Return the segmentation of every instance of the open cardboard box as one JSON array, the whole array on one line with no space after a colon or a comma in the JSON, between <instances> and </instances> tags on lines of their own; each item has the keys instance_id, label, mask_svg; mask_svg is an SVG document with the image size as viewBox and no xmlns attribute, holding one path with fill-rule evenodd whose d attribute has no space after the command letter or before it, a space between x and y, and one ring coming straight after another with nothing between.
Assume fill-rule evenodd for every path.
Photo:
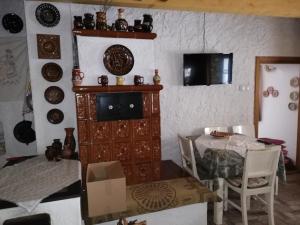
<instances>
[{"instance_id":1,"label":"open cardboard box","mask_svg":"<svg viewBox=\"0 0 300 225\"><path fill-rule=\"evenodd\" d=\"M88 164L87 171L87 178L86 180L88 204L88 216L91 217L99 216L112 213L121 212L126 210L126 181L120 161L111 161L109 162L104 162L98 163Z\"/></svg>"}]
</instances>

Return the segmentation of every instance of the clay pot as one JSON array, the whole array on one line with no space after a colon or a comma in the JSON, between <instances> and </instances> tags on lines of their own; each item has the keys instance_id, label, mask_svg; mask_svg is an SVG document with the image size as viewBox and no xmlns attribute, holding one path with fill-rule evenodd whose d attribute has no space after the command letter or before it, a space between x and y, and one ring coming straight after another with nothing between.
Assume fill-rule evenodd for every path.
<instances>
[{"instance_id":1,"label":"clay pot","mask_svg":"<svg viewBox=\"0 0 300 225\"><path fill-rule=\"evenodd\" d=\"M73 133L75 128L65 128L66 136L64 142L64 146L67 146L65 145L69 146L69 147L71 150L73 154L75 152L76 144L75 139Z\"/></svg>"}]
</instances>

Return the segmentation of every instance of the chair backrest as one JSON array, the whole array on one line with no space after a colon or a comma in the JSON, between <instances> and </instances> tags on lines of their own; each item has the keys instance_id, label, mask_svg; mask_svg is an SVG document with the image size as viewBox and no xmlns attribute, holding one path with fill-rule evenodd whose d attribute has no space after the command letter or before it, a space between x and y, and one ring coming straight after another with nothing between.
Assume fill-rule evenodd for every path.
<instances>
[{"instance_id":1,"label":"chair backrest","mask_svg":"<svg viewBox=\"0 0 300 225\"><path fill-rule=\"evenodd\" d=\"M179 146L180 148L183 167L188 173L197 179L200 180L197 172L196 162L195 160L194 151L191 139L178 135Z\"/></svg>"},{"instance_id":2,"label":"chair backrest","mask_svg":"<svg viewBox=\"0 0 300 225\"><path fill-rule=\"evenodd\" d=\"M204 133L205 135L209 135L212 131L227 132L229 131L228 128L229 127L205 127L204 129Z\"/></svg>"},{"instance_id":3,"label":"chair backrest","mask_svg":"<svg viewBox=\"0 0 300 225\"><path fill-rule=\"evenodd\" d=\"M232 126L232 132L235 133L247 135L247 136L252 137L254 138L255 136L255 130L254 125L250 125L250 124L248 125L238 125Z\"/></svg>"},{"instance_id":4,"label":"chair backrest","mask_svg":"<svg viewBox=\"0 0 300 225\"><path fill-rule=\"evenodd\" d=\"M242 187L246 188L248 185L248 178L256 178L263 177L268 180L268 186L273 186L274 184L276 174L277 170L278 164L281 148L280 146L273 146L266 149L260 150L248 150L246 154L245 164L244 165L243 180Z\"/></svg>"}]
</instances>

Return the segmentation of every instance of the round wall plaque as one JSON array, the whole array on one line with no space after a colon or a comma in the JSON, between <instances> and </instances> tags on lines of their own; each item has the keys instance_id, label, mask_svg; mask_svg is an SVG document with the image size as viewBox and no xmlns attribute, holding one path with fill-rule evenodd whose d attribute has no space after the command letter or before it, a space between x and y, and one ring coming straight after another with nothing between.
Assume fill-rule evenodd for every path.
<instances>
[{"instance_id":1,"label":"round wall plaque","mask_svg":"<svg viewBox=\"0 0 300 225\"><path fill-rule=\"evenodd\" d=\"M47 3L42 3L44 4L40 4L36 9L35 15L40 24L47 27L53 27L57 25L59 23L60 19L60 14L58 10L54 5Z\"/></svg>"},{"instance_id":2,"label":"round wall plaque","mask_svg":"<svg viewBox=\"0 0 300 225\"><path fill-rule=\"evenodd\" d=\"M2 19L2 23L3 27L11 33L19 33L23 28L23 22L21 18L16 14L12 13L7 13L9 14L4 15Z\"/></svg>"},{"instance_id":3,"label":"round wall plaque","mask_svg":"<svg viewBox=\"0 0 300 225\"><path fill-rule=\"evenodd\" d=\"M51 86L46 89L44 94L45 98L49 103L54 104L58 104L63 101L64 97L64 93L62 89L56 86Z\"/></svg>"},{"instance_id":4,"label":"round wall plaque","mask_svg":"<svg viewBox=\"0 0 300 225\"><path fill-rule=\"evenodd\" d=\"M46 79L47 81L54 82L59 81L61 78L63 74L62 68L58 65L58 64L50 62L52 63L46 63L42 68L41 72L45 80Z\"/></svg>"},{"instance_id":5,"label":"round wall plaque","mask_svg":"<svg viewBox=\"0 0 300 225\"><path fill-rule=\"evenodd\" d=\"M132 70L134 63L134 58L132 52L126 47L122 45L111 45L105 52L103 58L103 62L105 67L108 71L114 75L120 76L124 75L128 73Z\"/></svg>"}]
</instances>

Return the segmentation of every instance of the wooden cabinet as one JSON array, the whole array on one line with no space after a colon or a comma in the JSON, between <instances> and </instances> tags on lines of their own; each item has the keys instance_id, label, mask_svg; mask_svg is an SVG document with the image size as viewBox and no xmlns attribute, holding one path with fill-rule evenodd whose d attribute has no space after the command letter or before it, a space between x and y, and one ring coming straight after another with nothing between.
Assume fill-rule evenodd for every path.
<instances>
[{"instance_id":1,"label":"wooden cabinet","mask_svg":"<svg viewBox=\"0 0 300 225\"><path fill-rule=\"evenodd\" d=\"M105 161L118 160L122 163L127 182L127 184L133 184L160 179L161 144L160 133L160 111L159 92L163 87L160 85L142 85L140 86L128 85L122 86L110 86L106 87L96 86L83 86L73 87L76 98L78 137L79 147L79 154L84 173L88 163L92 163ZM115 93L127 92L141 92L143 97L143 119L105 121L97 121L96 114L96 93Z\"/></svg>"}]
</instances>

